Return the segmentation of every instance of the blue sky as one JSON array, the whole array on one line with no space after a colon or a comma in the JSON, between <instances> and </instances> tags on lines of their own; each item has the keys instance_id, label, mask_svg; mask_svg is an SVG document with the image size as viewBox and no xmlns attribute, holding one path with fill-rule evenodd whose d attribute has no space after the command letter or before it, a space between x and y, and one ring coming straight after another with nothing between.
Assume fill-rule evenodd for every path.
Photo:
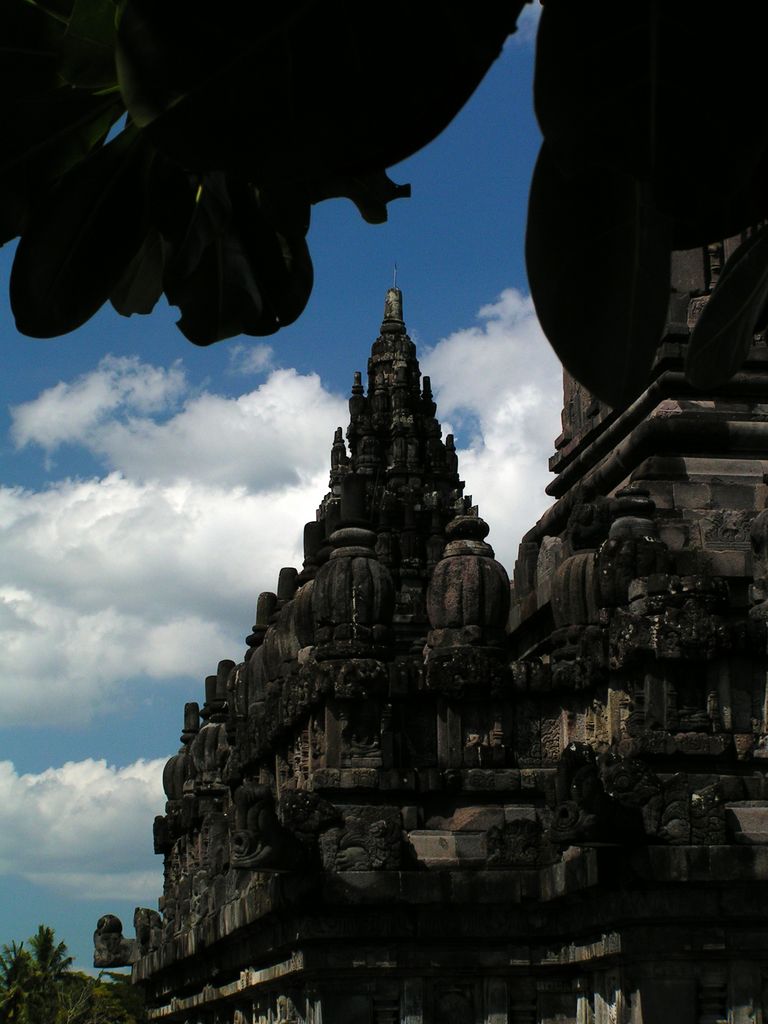
<instances>
[{"instance_id":1,"label":"blue sky","mask_svg":"<svg viewBox=\"0 0 768 1024\"><path fill-rule=\"evenodd\" d=\"M453 124L426 149L389 172L395 181L412 183L413 197L392 203L387 225L365 225L352 204L338 199L314 208L309 238L316 283L308 308L296 324L267 339L239 338L200 351L173 326L178 313L165 305L148 317L121 318L108 306L77 333L43 342L18 336L5 300L0 310L0 343L6 368L0 404L0 598L0 943L27 937L44 920L68 943L80 968L89 966L92 929L101 913L116 912L129 927L134 905L154 906L161 889L161 863L151 852L152 817L162 811L161 765L177 748L184 701L201 698L204 678L221 658L240 659L260 591L274 588L280 566L300 563L301 528L325 493L332 431L347 422L346 402L354 369L364 369L396 263L409 331L417 343L423 371L431 374L443 428L457 433L462 476L490 525L496 552L510 571L520 537L546 508L547 459L559 429L560 370L535 321L526 287L523 245L527 191L539 141L531 100L533 8L528 11L525 30L510 40L501 58ZM6 295L13 246L0 250L0 278Z\"/></svg>"}]
</instances>

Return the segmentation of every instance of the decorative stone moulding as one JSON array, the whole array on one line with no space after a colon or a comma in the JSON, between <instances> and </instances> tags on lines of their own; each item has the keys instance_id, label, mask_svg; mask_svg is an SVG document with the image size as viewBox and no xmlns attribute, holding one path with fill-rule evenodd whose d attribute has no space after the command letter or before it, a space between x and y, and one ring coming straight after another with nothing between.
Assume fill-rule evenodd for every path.
<instances>
[{"instance_id":1,"label":"decorative stone moulding","mask_svg":"<svg viewBox=\"0 0 768 1024\"><path fill-rule=\"evenodd\" d=\"M394 589L390 573L377 559L375 548L376 535L363 521L365 480L361 477L351 474L344 478L342 494L342 521L330 537L332 549L329 559L317 572L312 593L312 610L314 622L315 656L318 660L349 657L365 657L388 656L394 603Z\"/></svg>"},{"instance_id":2,"label":"decorative stone moulding","mask_svg":"<svg viewBox=\"0 0 768 1024\"><path fill-rule=\"evenodd\" d=\"M164 857L164 887L158 913L138 908L135 941L107 914L94 936L98 967L132 963L134 979L144 986L152 1024L541 1024L598 1021L639 1024L768 1021L768 724L766 720L768 533L763 372L748 370L720 396L694 397L679 371L681 339L661 341L657 379L629 410L609 410L568 380L553 492L561 497L523 538L511 585L458 474L454 439L442 440L429 380L423 379L402 319L402 295L388 291L383 327L370 352L367 393L359 372L352 387L349 429L334 434L328 490L305 529L303 567L282 569L274 593L262 593L241 664L224 661L206 683L205 705L187 705L180 749L165 767L166 812L155 821L155 848ZM765 345L750 356L762 368Z\"/></svg>"},{"instance_id":3,"label":"decorative stone moulding","mask_svg":"<svg viewBox=\"0 0 768 1024\"><path fill-rule=\"evenodd\" d=\"M510 603L510 583L505 569L494 557L493 548L483 540L489 532L488 525L479 517L466 515L454 518L446 527L447 542L441 559L435 567L427 592L427 612L431 628L427 642L431 649L449 646L503 644Z\"/></svg>"}]
</instances>

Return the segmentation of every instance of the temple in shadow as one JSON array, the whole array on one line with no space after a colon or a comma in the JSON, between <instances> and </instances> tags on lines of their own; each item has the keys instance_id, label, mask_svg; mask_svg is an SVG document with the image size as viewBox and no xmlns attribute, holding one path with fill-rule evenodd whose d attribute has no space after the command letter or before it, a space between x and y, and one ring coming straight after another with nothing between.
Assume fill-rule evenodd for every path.
<instances>
[{"instance_id":1,"label":"temple in shadow","mask_svg":"<svg viewBox=\"0 0 768 1024\"><path fill-rule=\"evenodd\" d=\"M715 393L695 393L681 372L685 343L727 253L738 239L675 256L669 319L650 385L628 409L609 410L566 375L562 429L552 461L551 508L522 539L511 580L486 540L489 528L464 490L451 434L443 439L433 397L405 328L400 290L388 290L383 323L368 360L367 386L355 375L348 428L332 440L329 490L305 530L303 567L282 569L274 592L261 594L242 661L222 661L205 682L205 703L185 705L180 750L165 767L166 813L155 821L155 845L166 874L157 910L136 910L136 938L125 938L118 918L102 916L95 937L97 967L130 963L156 1024L755 1024L768 1019L768 764L766 623L768 610L768 347L759 335L741 372Z\"/></svg>"}]
</instances>

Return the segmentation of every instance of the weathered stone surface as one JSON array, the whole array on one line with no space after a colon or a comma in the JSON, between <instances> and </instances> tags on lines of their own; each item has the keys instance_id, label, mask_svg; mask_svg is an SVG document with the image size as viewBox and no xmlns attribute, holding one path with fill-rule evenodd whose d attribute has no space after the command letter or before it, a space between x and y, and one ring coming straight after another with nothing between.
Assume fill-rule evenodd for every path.
<instances>
[{"instance_id":1,"label":"weathered stone surface","mask_svg":"<svg viewBox=\"0 0 768 1024\"><path fill-rule=\"evenodd\" d=\"M726 828L736 842L740 843L768 845L768 801L761 800L725 803L725 812Z\"/></svg>"},{"instance_id":2,"label":"weathered stone surface","mask_svg":"<svg viewBox=\"0 0 768 1024\"><path fill-rule=\"evenodd\" d=\"M368 386L355 374L347 433L337 429L331 447L329 490L305 531L303 569L282 569L274 591L262 594L242 662L223 661L206 681L204 705L187 704L180 747L163 772L167 807L155 824L155 845L166 870L159 911L136 911L136 940L125 940L118 919L105 915L95 935L97 965L129 963L148 994L151 1021L205 1024L426 1024L441 1021L493 1024L657 1024L661 1021L759 1020L768 1014L768 724L765 717L768 668L768 520L764 511L768 404L758 401L762 369L704 398L693 396L680 371L686 316L702 300L726 247L715 243L686 260L677 282L696 279L700 295L676 294L653 385L628 410L608 410L566 375L563 426L554 461L556 503L524 537L511 582L485 540L488 528L462 489L453 437L442 440L434 399L404 328L401 293L392 288L368 366Z\"/></svg>"},{"instance_id":3,"label":"weathered stone surface","mask_svg":"<svg viewBox=\"0 0 768 1024\"><path fill-rule=\"evenodd\" d=\"M402 835L402 825L399 807L357 805L340 808L342 824L328 829L320 837L320 853L323 867L327 870L346 871L360 871L390 869L399 867L401 859Z\"/></svg>"},{"instance_id":4,"label":"weathered stone surface","mask_svg":"<svg viewBox=\"0 0 768 1024\"><path fill-rule=\"evenodd\" d=\"M126 939L122 933L122 922L114 915L108 914L103 916L98 920L96 930L94 934L94 966L103 969L128 966L136 960L139 953L139 948L135 939Z\"/></svg>"}]
</instances>

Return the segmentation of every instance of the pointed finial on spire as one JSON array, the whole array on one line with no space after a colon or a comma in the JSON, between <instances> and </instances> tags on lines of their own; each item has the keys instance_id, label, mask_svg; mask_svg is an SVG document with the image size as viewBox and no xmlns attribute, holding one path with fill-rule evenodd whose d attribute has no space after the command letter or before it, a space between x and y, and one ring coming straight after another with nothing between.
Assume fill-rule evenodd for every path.
<instances>
[{"instance_id":1,"label":"pointed finial on spire","mask_svg":"<svg viewBox=\"0 0 768 1024\"><path fill-rule=\"evenodd\" d=\"M393 288L397 289L397 265L398 264L394 263L393 282Z\"/></svg>"}]
</instances>

